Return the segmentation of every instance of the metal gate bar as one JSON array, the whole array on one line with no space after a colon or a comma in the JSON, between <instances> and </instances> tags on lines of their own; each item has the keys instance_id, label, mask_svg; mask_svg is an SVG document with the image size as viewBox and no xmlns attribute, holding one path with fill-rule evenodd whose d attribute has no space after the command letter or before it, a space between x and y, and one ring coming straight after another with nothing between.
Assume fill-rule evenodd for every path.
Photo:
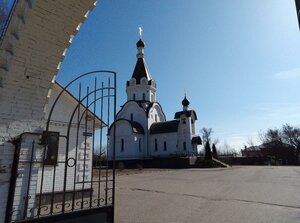
<instances>
[{"instance_id":1,"label":"metal gate bar","mask_svg":"<svg viewBox=\"0 0 300 223\"><path fill-rule=\"evenodd\" d=\"M114 207L112 206L105 206L107 207L98 208L94 208L78 211L66 213L62 215L54 215L46 217L36 218L37 219L24 220L18 221L21 223L73 223L81 223L89 218L88 220L97 220L97 222L105 222L110 223L108 222L113 222L113 213Z\"/></svg>"},{"instance_id":2,"label":"metal gate bar","mask_svg":"<svg viewBox=\"0 0 300 223\"><path fill-rule=\"evenodd\" d=\"M103 145L103 136L108 137L108 128L106 134L102 131L104 126L110 126L110 120L115 121L116 113L116 73L112 71L101 70L86 73L74 79L61 90L55 100L50 110L45 131L41 133L25 133L15 140L15 152L11 178L10 189L5 222L54 222L77 222L77 219L88 219L92 222L99 222L99 218L106 222L114 222L115 182L115 136L112 141L112 150L108 150L108 138L106 140L106 149ZM51 131L55 122L52 118L57 104L63 93L68 93L67 88L77 80L92 75L98 76L94 79L92 91L87 85L86 95L82 95L82 83L79 83L78 88L79 99L77 104L66 121L66 134ZM95 155L96 129L99 129L99 168L95 167ZM97 77L102 77L103 73L113 76L113 85L110 77L98 87ZM112 167L109 172L108 154L112 152ZM103 155L107 157L103 166ZM23 176L18 174L23 170ZM28 138L33 139L29 144ZM58 149L52 150L56 145ZM99 100L100 106L96 107ZM106 118L106 124L102 121ZM18 193L15 193L18 185ZM97 111L101 116L96 115ZM77 118L74 124L74 117Z\"/></svg>"}]
</instances>

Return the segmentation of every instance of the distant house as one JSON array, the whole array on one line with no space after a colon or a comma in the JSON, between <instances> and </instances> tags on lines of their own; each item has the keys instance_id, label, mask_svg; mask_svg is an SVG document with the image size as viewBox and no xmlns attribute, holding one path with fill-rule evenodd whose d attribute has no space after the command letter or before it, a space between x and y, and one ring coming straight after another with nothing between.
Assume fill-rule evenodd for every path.
<instances>
[{"instance_id":1,"label":"distant house","mask_svg":"<svg viewBox=\"0 0 300 223\"><path fill-rule=\"evenodd\" d=\"M295 148L285 143L278 141L272 141L274 142L265 143L260 146L261 151L264 157L270 156L268 157L274 157L276 161L277 161L281 164L286 165L293 165L297 164L297 158L295 155Z\"/></svg>"},{"instance_id":2,"label":"distant house","mask_svg":"<svg viewBox=\"0 0 300 223\"><path fill-rule=\"evenodd\" d=\"M250 147L245 147L245 149L243 150L241 150L242 156L245 157L261 157L263 156L261 150L259 146L252 146Z\"/></svg>"},{"instance_id":3,"label":"distant house","mask_svg":"<svg viewBox=\"0 0 300 223\"><path fill-rule=\"evenodd\" d=\"M297 162L297 158L295 155L295 149L291 146L287 144L280 141L272 141L274 142L264 143L258 146L254 146L246 148L242 150L241 151L243 157L260 157L272 159L280 164L285 165L295 165Z\"/></svg>"}]
</instances>

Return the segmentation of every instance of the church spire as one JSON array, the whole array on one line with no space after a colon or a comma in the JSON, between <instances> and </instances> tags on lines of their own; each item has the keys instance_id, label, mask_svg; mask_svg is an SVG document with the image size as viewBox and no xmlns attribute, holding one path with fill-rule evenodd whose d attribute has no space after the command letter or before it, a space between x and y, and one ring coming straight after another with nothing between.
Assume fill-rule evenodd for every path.
<instances>
[{"instance_id":1,"label":"church spire","mask_svg":"<svg viewBox=\"0 0 300 223\"><path fill-rule=\"evenodd\" d=\"M142 29L143 28L139 27L139 39L137 43L136 42L137 50L137 60L135 68L132 75L132 78L135 78L137 84L141 84L140 83L141 78L145 77L148 81L152 79L148 68L146 64L146 62L144 58L144 50L145 44L142 39Z\"/></svg>"},{"instance_id":2,"label":"church spire","mask_svg":"<svg viewBox=\"0 0 300 223\"><path fill-rule=\"evenodd\" d=\"M143 31L141 27L139 27L139 40L136 44L138 51L137 58L144 58L144 49L145 45L143 41L142 40L142 31Z\"/></svg>"},{"instance_id":3,"label":"church spire","mask_svg":"<svg viewBox=\"0 0 300 223\"><path fill-rule=\"evenodd\" d=\"M136 44L137 50L137 59L135 67L131 78L127 83L126 90L127 96L127 100L130 100L144 102L155 102L156 100L156 84L154 80L153 80L151 76L144 57L144 50L145 44L143 40L142 39L142 29L143 28L139 27L139 39Z\"/></svg>"},{"instance_id":4,"label":"church spire","mask_svg":"<svg viewBox=\"0 0 300 223\"><path fill-rule=\"evenodd\" d=\"M182 99L183 110L186 111L188 110L188 107L190 103L186 97L186 93L185 96L183 100Z\"/></svg>"},{"instance_id":5,"label":"church spire","mask_svg":"<svg viewBox=\"0 0 300 223\"><path fill-rule=\"evenodd\" d=\"M145 45L141 38L140 38L136 44L138 51L137 58L144 58L144 49Z\"/></svg>"}]
</instances>

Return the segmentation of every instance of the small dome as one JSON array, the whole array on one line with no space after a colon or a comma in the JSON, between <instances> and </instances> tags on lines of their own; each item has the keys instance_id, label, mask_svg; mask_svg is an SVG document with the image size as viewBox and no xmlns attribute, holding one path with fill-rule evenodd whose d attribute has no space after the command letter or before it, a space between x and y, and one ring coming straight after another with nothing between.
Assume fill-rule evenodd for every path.
<instances>
[{"instance_id":1,"label":"small dome","mask_svg":"<svg viewBox=\"0 0 300 223\"><path fill-rule=\"evenodd\" d=\"M186 95L182 101L182 104L183 106L187 106L191 103L187 100Z\"/></svg>"},{"instance_id":2,"label":"small dome","mask_svg":"<svg viewBox=\"0 0 300 223\"><path fill-rule=\"evenodd\" d=\"M140 39L139 40L136 44L137 47L144 47L145 46L144 42Z\"/></svg>"}]
</instances>

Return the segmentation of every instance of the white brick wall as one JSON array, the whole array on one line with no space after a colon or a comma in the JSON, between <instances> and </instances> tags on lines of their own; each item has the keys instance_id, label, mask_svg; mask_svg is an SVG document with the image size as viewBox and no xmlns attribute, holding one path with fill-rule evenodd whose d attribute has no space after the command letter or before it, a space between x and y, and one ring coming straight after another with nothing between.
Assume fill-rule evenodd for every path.
<instances>
[{"instance_id":1,"label":"white brick wall","mask_svg":"<svg viewBox=\"0 0 300 223\"><path fill-rule=\"evenodd\" d=\"M57 73L58 64L63 60L65 49L69 47L70 43L70 38L78 33L77 26L85 20L86 13L94 7L95 0L69 0L59 1L45 0L41 1L35 0L19 0L5 35L0 46L0 156L0 223L4 222L5 213L10 175L14 148L8 141L26 131L40 132L43 128L44 107L49 89L53 78Z\"/></svg>"},{"instance_id":2,"label":"white brick wall","mask_svg":"<svg viewBox=\"0 0 300 223\"><path fill-rule=\"evenodd\" d=\"M78 147L77 158L75 153L76 147L76 128L72 128L70 136L70 141L68 157L75 158L77 163L76 176L77 179L82 178L83 174L84 154L84 144L83 146L84 139L83 134L84 128L79 129L79 137L78 141L82 145ZM54 170L53 166L45 166L44 171L44 176L42 188L42 193L52 192L53 184ZM54 191L57 192L63 191L64 182L65 164L63 163L59 163L56 167L55 178L55 184ZM91 180L92 162L92 155L91 146L86 148L85 158L86 165L85 174L86 180ZM74 190L74 181L75 167L67 167L67 179L66 190ZM65 158L66 140L60 138L59 148L58 155L58 160L64 162ZM67 127L56 127L50 126L50 131L59 131L63 135L66 133ZM38 186L36 192L40 193L41 178L42 172L42 168L39 169ZM92 137L87 137L87 142L92 146ZM81 189L82 185L77 183L75 189ZM90 184L86 183L84 184L85 189L90 188ZM88 131L93 131L90 127Z\"/></svg>"}]
</instances>

